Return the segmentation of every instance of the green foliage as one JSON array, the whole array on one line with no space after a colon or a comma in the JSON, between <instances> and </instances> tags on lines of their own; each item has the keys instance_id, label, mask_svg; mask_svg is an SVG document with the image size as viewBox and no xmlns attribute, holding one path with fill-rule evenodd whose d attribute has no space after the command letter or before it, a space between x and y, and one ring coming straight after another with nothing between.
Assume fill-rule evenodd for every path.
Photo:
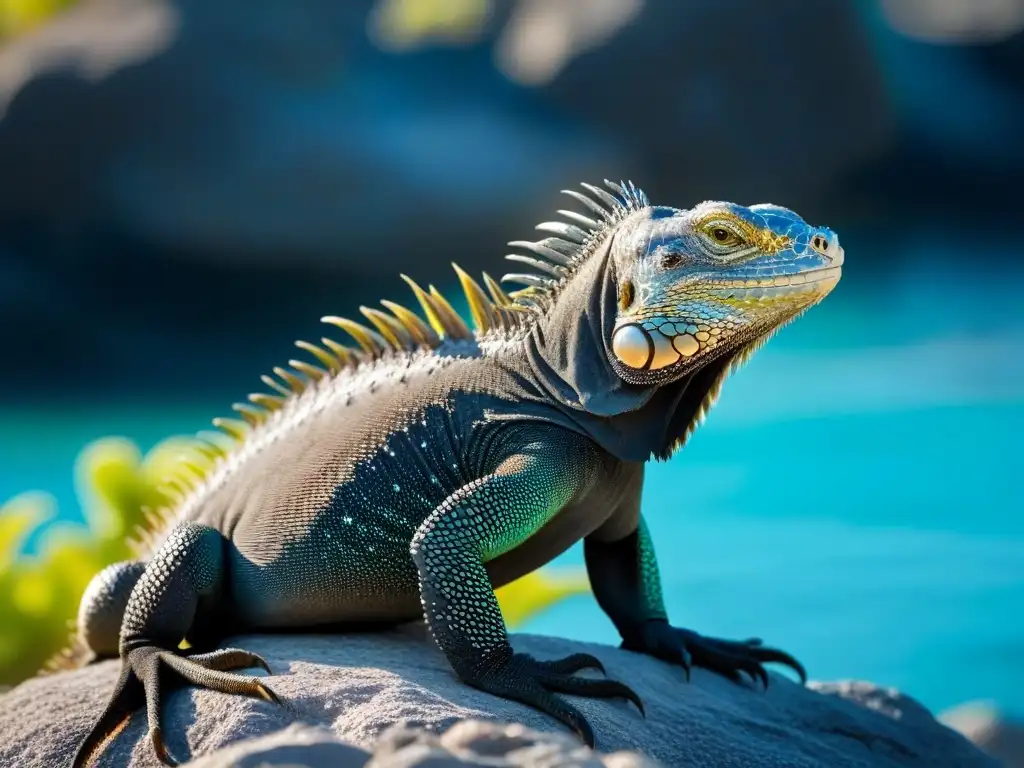
<instances>
[{"instance_id":1,"label":"green foliage","mask_svg":"<svg viewBox=\"0 0 1024 768\"><path fill-rule=\"evenodd\" d=\"M108 564L131 557L129 539L135 529L144 523L144 508L158 509L169 500L157 487L160 479L170 475L184 452L194 461L190 442L180 438L167 439L143 457L137 447L125 438L104 438L87 446L77 459L76 484L85 524L56 521L56 503L48 494L36 492L23 493L0 507L0 685L12 684L32 675L49 659L67 645L81 595L92 576ZM37 530L41 531L34 553L24 552L25 541Z\"/></svg>"},{"instance_id":2,"label":"green foliage","mask_svg":"<svg viewBox=\"0 0 1024 768\"><path fill-rule=\"evenodd\" d=\"M146 526L145 509L157 510L171 501L159 486L164 479L178 474L183 460L204 469L208 462L188 438L168 438L143 456L135 444L124 438L107 437L90 444L79 455L76 465L76 489L85 523L57 521L55 499L39 491L21 494L0 507L0 687L16 683L31 676L69 644L80 598L91 577L108 564L133 557L129 541L135 531ZM560 575L540 570L498 590L497 594L509 627L520 626L535 614L568 597L588 590L585 575L575 572ZM25 542L36 532L40 533L34 553L25 552Z\"/></svg>"},{"instance_id":3,"label":"green foliage","mask_svg":"<svg viewBox=\"0 0 1024 768\"><path fill-rule=\"evenodd\" d=\"M74 3L74 0L0 0L0 39L26 32L40 25L55 14Z\"/></svg>"}]
</instances>

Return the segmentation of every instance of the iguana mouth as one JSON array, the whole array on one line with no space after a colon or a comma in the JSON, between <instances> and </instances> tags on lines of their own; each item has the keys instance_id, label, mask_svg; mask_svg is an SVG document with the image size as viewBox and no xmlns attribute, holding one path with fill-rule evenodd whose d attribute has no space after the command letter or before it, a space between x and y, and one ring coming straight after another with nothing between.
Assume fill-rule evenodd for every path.
<instances>
[{"instance_id":1,"label":"iguana mouth","mask_svg":"<svg viewBox=\"0 0 1024 768\"><path fill-rule=\"evenodd\" d=\"M724 285L711 287L708 292L719 298L746 300L768 299L801 295L831 290L841 277L841 267L837 265L799 272L789 275L778 275L762 278L731 281Z\"/></svg>"},{"instance_id":2,"label":"iguana mouth","mask_svg":"<svg viewBox=\"0 0 1024 768\"><path fill-rule=\"evenodd\" d=\"M622 319L612 338L612 351L621 364L636 371L655 371L689 359L703 350L711 351L728 338L737 335L732 324L678 321L674 322L665 318L632 317ZM825 297L837 284L841 276L841 266L834 265L787 275L719 282L705 290L719 302L743 306L765 304L765 311L769 311L772 304L779 302L779 309L786 315L801 311Z\"/></svg>"}]
</instances>

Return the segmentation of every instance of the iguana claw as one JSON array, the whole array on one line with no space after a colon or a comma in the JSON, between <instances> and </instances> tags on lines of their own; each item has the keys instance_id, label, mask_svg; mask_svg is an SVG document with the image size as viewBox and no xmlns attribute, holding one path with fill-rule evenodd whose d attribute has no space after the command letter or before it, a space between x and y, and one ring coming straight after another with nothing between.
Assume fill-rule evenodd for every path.
<instances>
[{"instance_id":1,"label":"iguana claw","mask_svg":"<svg viewBox=\"0 0 1024 768\"><path fill-rule=\"evenodd\" d=\"M492 694L529 705L559 720L573 730L588 747L595 747L594 733L583 713L553 693L559 693L596 698L624 698L634 703L643 715L644 711L642 700L630 687L616 680L576 677L572 673L587 668L600 668L603 672L603 665L592 655L580 653L555 661L539 661L526 654L518 653L496 668L492 667L481 674L465 679L468 684Z\"/></svg>"},{"instance_id":2,"label":"iguana claw","mask_svg":"<svg viewBox=\"0 0 1024 768\"><path fill-rule=\"evenodd\" d=\"M131 649L123 658L122 671L106 709L78 750L72 768L82 768L88 765L103 742L124 727L134 710L144 705L147 711L150 739L157 757L167 765L177 765L178 761L167 748L160 723L161 683L173 676L188 684L226 693L249 695L279 704L277 696L257 678L232 673L228 670L259 666L269 672L268 664L258 655L239 649L230 648L204 653L192 653L168 650L154 646L141 646Z\"/></svg>"},{"instance_id":3,"label":"iguana claw","mask_svg":"<svg viewBox=\"0 0 1024 768\"><path fill-rule=\"evenodd\" d=\"M731 641L706 637L692 631L673 627L663 620L653 620L645 623L638 632L632 634L621 644L624 649L645 653L678 664L684 668L688 681L691 666L703 667L737 682L741 679L739 673L744 672L767 688L769 684L769 677L764 667L764 663L781 663L793 669L804 684L807 680L806 671L801 663L784 651L764 646L760 638L753 638L743 641Z\"/></svg>"}]
</instances>

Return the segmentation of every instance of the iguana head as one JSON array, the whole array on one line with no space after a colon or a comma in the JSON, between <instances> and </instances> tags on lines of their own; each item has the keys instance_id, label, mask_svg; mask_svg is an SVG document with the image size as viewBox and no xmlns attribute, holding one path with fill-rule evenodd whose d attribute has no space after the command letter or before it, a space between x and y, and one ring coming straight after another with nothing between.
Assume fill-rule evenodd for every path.
<instances>
[{"instance_id":1,"label":"iguana head","mask_svg":"<svg viewBox=\"0 0 1024 768\"><path fill-rule=\"evenodd\" d=\"M743 206L724 202L705 202L689 210L650 206L634 213L618 232L610 254L617 280L617 310L610 343L612 364L620 377L633 384L657 384L676 380L704 366L708 361L736 353L767 335L825 297L839 281L844 255L836 234L827 228L809 225L793 211L774 205Z\"/></svg>"},{"instance_id":2,"label":"iguana head","mask_svg":"<svg viewBox=\"0 0 1024 768\"><path fill-rule=\"evenodd\" d=\"M560 210L570 222L546 222L537 227L548 235L537 242L515 241L512 245L529 252L507 257L535 268L531 273L505 276L528 287L510 295L518 307L536 310L527 342L533 377L567 415L566 424L583 431L619 458L642 462L649 454L663 459L683 445L713 405L726 377L775 331L827 295L839 281L844 255L834 232L810 225L790 210L774 205L745 206L709 201L687 210L652 205L634 184L606 182L604 187L584 184L585 193L565 191L588 208L587 214Z\"/></svg>"}]
</instances>

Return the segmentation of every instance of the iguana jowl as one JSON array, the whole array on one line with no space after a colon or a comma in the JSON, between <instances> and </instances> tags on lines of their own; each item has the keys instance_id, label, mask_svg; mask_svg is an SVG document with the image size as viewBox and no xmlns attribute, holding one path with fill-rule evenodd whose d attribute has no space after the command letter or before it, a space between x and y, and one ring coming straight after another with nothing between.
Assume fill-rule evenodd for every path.
<instances>
[{"instance_id":1,"label":"iguana jowl","mask_svg":"<svg viewBox=\"0 0 1024 768\"><path fill-rule=\"evenodd\" d=\"M768 683L763 662L781 662L805 674L793 657L759 643L716 640L668 624L652 541L639 511L645 462L679 449L711 407L725 378L776 330L828 294L839 280L844 255L835 234L777 206L705 202L689 210L652 206L632 182L568 192L586 212L561 211L567 221L540 224L543 240L512 243L531 273L505 276L528 287L509 295L485 274L486 291L456 267L477 329L471 332L439 292L410 283L426 318L388 301L383 310L360 308L370 327L337 317L324 318L354 337L357 349L324 339L322 347L301 343L323 367L297 361L263 380L277 393L252 395L240 421L217 421L233 441L226 449L211 444L212 469L199 473L145 544L140 561L111 565L92 581L80 606L79 635L97 659L120 654L122 670L107 709L82 743L74 763L84 765L137 707L145 705L153 747L163 761L171 762L160 731L160 677L169 676L214 690L276 699L264 680L230 671L266 663L243 649L215 649L219 638L247 629L409 621L425 615L432 635L463 682L530 705L561 719L592 745L594 737L582 713L556 694L640 699L623 683L572 675L600 662L585 654L544 662L513 651L492 589L542 565L582 538L593 594L622 635L624 647L688 667L693 663L737 680L741 671Z\"/></svg>"}]
</instances>

